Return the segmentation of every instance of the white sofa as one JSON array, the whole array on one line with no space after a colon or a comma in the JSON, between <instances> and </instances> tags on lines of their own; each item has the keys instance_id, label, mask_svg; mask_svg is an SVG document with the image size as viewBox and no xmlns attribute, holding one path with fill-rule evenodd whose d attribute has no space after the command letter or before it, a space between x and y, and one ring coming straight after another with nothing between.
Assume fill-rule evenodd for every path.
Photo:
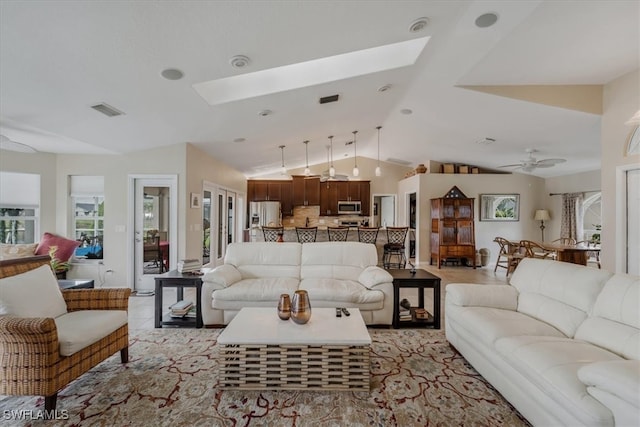
<instances>
[{"instance_id":1,"label":"white sofa","mask_svg":"<svg viewBox=\"0 0 640 427\"><path fill-rule=\"evenodd\" d=\"M534 425L595 426L640 426L640 278L556 261L525 259L520 264L507 285L447 284L445 298L445 327L447 339L483 377L487 380Z\"/></svg>"},{"instance_id":2,"label":"white sofa","mask_svg":"<svg viewBox=\"0 0 640 427\"><path fill-rule=\"evenodd\" d=\"M202 297L202 315L204 325L227 325L242 307L274 307L274 317L280 294L286 293L292 295L295 290L302 289L308 292L312 309L316 307L350 307L359 309L366 324L392 325L393 291L392 276L377 265L377 252L374 245L356 242L286 243L259 242L255 243L234 243L228 246L223 264L203 276Z\"/></svg>"}]
</instances>

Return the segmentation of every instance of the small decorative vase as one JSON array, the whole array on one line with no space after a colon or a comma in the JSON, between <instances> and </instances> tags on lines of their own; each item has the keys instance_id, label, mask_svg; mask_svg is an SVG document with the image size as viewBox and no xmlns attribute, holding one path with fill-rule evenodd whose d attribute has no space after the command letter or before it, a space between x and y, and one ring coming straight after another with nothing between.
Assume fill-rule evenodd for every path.
<instances>
[{"instance_id":1,"label":"small decorative vase","mask_svg":"<svg viewBox=\"0 0 640 427\"><path fill-rule=\"evenodd\" d=\"M283 320L288 320L291 315L291 302L289 294L281 294L279 301L277 310L279 318Z\"/></svg>"},{"instance_id":2,"label":"small decorative vase","mask_svg":"<svg viewBox=\"0 0 640 427\"><path fill-rule=\"evenodd\" d=\"M423 174L427 172L427 168L424 164L420 164L416 167L415 172L419 174Z\"/></svg>"},{"instance_id":3,"label":"small decorative vase","mask_svg":"<svg viewBox=\"0 0 640 427\"><path fill-rule=\"evenodd\" d=\"M284 242L283 235L284 234L280 233L278 235L277 242Z\"/></svg>"},{"instance_id":4,"label":"small decorative vase","mask_svg":"<svg viewBox=\"0 0 640 427\"><path fill-rule=\"evenodd\" d=\"M308 294L305 290L296 290L292 298L291 305L291 317L294 322L298 324L304 324L308 322L311 316L311 307Z\"/></svg>"}]
</instances>

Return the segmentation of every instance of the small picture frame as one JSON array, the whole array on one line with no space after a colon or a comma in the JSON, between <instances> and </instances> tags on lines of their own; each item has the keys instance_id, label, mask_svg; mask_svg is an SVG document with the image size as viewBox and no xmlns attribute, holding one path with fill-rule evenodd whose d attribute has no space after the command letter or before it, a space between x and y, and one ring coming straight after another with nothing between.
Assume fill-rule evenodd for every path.
<instances>
[{"instance_id":1,"label":"small picture frame","mask_svg":"<svg viewBox=\"0 0 640 427\"><path fill-rule=\"evenodd\" d=\"M480 194L480 221L498 221L502 222L507 221L519 221L519 194Z\"/></svg>"},{"instance_id":2,"label":"small picture frame","mask_svg":"<svg viewBox=\"0 0 640 427\"><path fill-rule=\"evenodd\" d=\"M191 193L191 198L190 207L193 208L199 208L201 207L200 196L198 193Z\"/></svg>"}]
</instances>

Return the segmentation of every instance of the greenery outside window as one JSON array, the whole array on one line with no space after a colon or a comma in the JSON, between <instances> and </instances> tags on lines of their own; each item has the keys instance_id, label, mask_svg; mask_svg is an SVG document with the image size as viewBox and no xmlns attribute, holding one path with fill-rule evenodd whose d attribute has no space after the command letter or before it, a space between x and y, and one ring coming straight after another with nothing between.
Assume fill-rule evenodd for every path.
<instances>
[{"instance_id":1,"label":"greenery outside window","mask_svg":"<svg viewBox=\"0 0 640 427\"><path fill-rule=\"evenodd\" d=\"M3 171L0 174L0 243L11 244L36 243L39 239L40 174L7 172Z\"/></svg>"},{"instance_id":2,"label":"greenery outside window","mask_svg":"<svg viewBox=\"0 0 640 427\"><path fill-rule=\"evenodd\" d=\"M100 176L71 176L70 184L71 190L71 200L73 216L72 230L74 238L80 242L80 246L75 250L75 256L80 258L97 259L102 259L104 255L103 237L104 235L104 178Z\"/></svg>"}]
</instances>

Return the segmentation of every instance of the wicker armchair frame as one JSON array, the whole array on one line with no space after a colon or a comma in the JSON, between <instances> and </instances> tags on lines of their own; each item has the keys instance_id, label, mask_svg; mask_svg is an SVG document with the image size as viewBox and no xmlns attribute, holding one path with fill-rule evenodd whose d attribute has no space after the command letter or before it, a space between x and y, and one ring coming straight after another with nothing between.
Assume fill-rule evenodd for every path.
<instances>
[{"instance_id":1,"label":"wicker armchair frame","mask_svg":"<svg viewBox=\"0 0 640 427\"><path fill-rule=\"evenodd\" d=\"M128 323L98 341L69 356L60 355L56 324L52 318L20 318L9 315L0 316L0 395L31 395L44 396L45 411L55 410L58 392L72 381L119 350L122 363L128 362ZM131 292L130 288L112 288L110 289L95 289L63 290L62 294L67 304L67 311L88 310L128 310L128 299ZM0 278L15 276L51 262L49 256L32 257L0 261Z\"/></svg>"}]
</instances>

